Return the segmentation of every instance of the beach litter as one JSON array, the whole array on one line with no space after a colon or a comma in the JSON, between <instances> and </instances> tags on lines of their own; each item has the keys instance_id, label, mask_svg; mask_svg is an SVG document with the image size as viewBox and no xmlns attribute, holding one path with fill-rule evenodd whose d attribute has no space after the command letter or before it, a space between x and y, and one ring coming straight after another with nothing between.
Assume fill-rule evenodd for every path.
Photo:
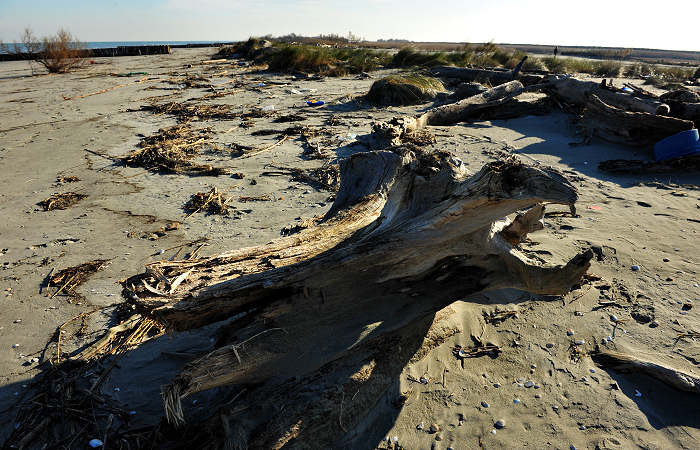
<instances>
[{"instance_id":1,"label":"beach litter","mask_svg":"<svg viewBox=\"0 0 700 450\"><path fill-rule=\"evenodd\" d=\"M58 210L64 210L76 204L80 201L88 197L86 194L72 192L58 193L50 196L38 204L43 207L45 211Z\"/></svg>"}]
</instances>

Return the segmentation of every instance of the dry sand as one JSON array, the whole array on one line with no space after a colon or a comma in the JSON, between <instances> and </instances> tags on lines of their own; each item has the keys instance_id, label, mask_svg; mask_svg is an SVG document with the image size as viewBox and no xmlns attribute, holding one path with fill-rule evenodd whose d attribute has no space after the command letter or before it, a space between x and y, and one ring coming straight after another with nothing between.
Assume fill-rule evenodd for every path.
<instances>
[{"instance_id":1,"label":"dry sand","mask_svg":"<svg viewBox=\"0 0 700 450\"><path fill-rule=\"evenodd\" d=\"M3 310L0 314L0 439L5 440L14 426L14 403L28 396L27 384L46 366L56 328L77 314L121 302L119 280L142 271L145 263L175 254L177 246L206 237L202 255L268 242L298 218L320 215L330 208L329 193L282 176L261 176L267 165L308 168L320 166L324 161L302 159L302 142L297 136L258 156L241 160L231 156L232 143L260 147L275 143L277 136L250 136L254 130L281 129L299 123L328 130L317 139L324 148L341 157L367 148L342 137L368 134L373 121L421 111L429 106L376 109L360 108L351 98L366 92L372 81L351 77L318 81L292 81L286 76L247 72L236 64L198 65L214 52L210 49L177 49L171 55L104 59L72 74L31 76L26 62L0 63L0 162L4 176L0 183L0 290ZM580 192L577 218L551 215L526 247L553 262L563 261L583 247L598 246L599 254L590 271L603 279L556 300L515 292L496 292L458 302L437 314L433 328L452 336L421 359L405 367L391 392L409 394L401 409L389 393L373 404L367 420L350 433L363 448L386 447L385 439L396 437L403 448L554 448L647 449L700 448L700 403L697 395L679 392L641 374L624 375L597 367L586 354L578 362L569 358L572 339L584 339L587 352L609 335L613 340L606 347L631 350L699 376L700 346L696 339L675 339L681 332L700 331L699 306L682 312L682 304L699 300L700 194L698 174L682 173L660 176L611 176L596 169L602 159L648 159L649 150L633 150L596 141L591 146L571 148L567 143L578 140L569 116L558 114L434 128L438 147L455 153L474 172L502 150L561 169L573 179ZM226 69L227 73L212 78L215 89L236 90L232 95L192 103L228 104L236 113L271 105L281 114L301 113L307 121L275 124L268 118L255 119L253 128L240 127L241 119L194 120L193 126L214 128L213 142L221 148L203 152L198 160L246 174L244 178L152 174L140 168L125 168L113 160L135 149L140 137L178 123L174 117L140 110L150 96L162 96L162 101L182 101L210 94L208 88L186 88L165 82L176 74L196 73L209 77ZM125 356L102 387L102 392L134 411L133 426L154 424L162 415L160 386L169 382L186 361L211 349L215 327L151 340ZM38 293L49 272L100 258L111 262L78 289L82 299ZM231 216L195 214L187 218L183 206L192 194L215 187L233 197ZM451 353L454 344L470 344L471 333L503 346L501 356L459 360ZM44 211L37 203L57 192L86 193L88 197L67 210ZM85 339L66 339L67 350L97 338L110 323L109 308L91 317ZM204 412L219 392L204 392L187 401L186 416ZM486 324L483 314L498 308L518 308L518 316L497 324ZM175 220L183 225L153 241L152 233ZM327 101L325 108L307 108L304 100L314 97ZM239 202L239 196L270 196L271 201ZM120 78L109 74L143 71L150 75ZM57 176L78 176L79 182L58 184ZM65 100L116 86L125 85L96 95ZM625 320L615 330L609 315ZM595 306L604 299L616 302L602 309ZM492 432L498 419L505 420L505 428ZM312 93L289 93L302 88L318 90ZM433 422L441 428L438 433L427 432ZM426 376L427 384L409 381Z\"/></svg>"}]
</instances>

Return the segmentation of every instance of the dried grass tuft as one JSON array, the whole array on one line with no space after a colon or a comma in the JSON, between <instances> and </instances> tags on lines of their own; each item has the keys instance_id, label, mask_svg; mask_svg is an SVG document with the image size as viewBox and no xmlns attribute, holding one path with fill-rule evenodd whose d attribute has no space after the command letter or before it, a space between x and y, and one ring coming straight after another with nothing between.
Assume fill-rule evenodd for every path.
<instances>
[{"instance_id":1,"label":"dried grass tuft","mask_svg":"<svg viewBox=\"0 0 700 450\"><path fill-rule=\"evenodd\" d=\"M43 207L45 211L58 210L64 210L76 204L88 196L85 194L70 192L65 193L56 193L39 203L39 205Z\"/></svg>"}]
</instances>

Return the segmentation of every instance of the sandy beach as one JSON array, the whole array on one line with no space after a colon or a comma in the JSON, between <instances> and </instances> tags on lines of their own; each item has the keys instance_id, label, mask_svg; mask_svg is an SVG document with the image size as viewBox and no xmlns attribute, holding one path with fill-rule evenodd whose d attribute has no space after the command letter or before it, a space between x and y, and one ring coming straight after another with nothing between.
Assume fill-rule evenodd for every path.
<instances>
[{"instance_id":1,"label":"sandy beach","mask_svg":"<svg viewBox=\"0 0 700 450\"><path fill-rule=\"evenodd\" d=\"M289 169L311 170L370 149L365 144L374 122L423 112L432 106L373 107L360 100L375 80L397 70L379 70L366 80L356 76L302 80L263 71L237 60L206 64L216 49L175 49L170 55L101 58L73 73L32 76L27 61L0 62L0 164L6 174L0 182L0 299L0 438L8 449L17 446L18 413L36 394L33 383L51 368L60 334L63 355L77 354L119 322L123 280L143 272L147 262L209 255L277 240L285 227L329 212L335 192L293 178ZM658 175L612 175L598 170L600 161L615 159L651 159L650 150L623 147L595 139L588 146L568 146L579 139L571 116L559 111L547 115L429 127L436 139L431 148L452 152L472 174L508 153L524 163L554 167L579 190L575 217L565 205L546 209L543 230L533 232L522 246L530 256L561 265L583 249L594 248L589 282L560 297L545 297L512 290L498 290L458 300L429 318L417 348L384 346L360 365L350 390L337 371L315 384L318 390L342 401L323 419L326 428L312 429L277 448L348 448L467 449L485 448L580 449L700 449L700 405L697 394L680 391L642 373L623 373L601 367L589 355L599 346L647 358L700 378L700 343L685 334L699 331L700 182L697 171ZM129 413L128 421L119 422L123 430L153 428L164 416L161 387L170 383L188 361L212 351L221 335L220 323L192 330L166 333L130 348L96 385L93 394ZM195 163L226 169L226 175L204 176L158 173L120 162L144 139L186 122L203 140ZM194 424L222 406L233 408L253 392L234 385L200 392L184 399L184 416ZM105 263L69 296L46 283L60 270L95 260ZM194 194L210 192L213 187L226 199L227 216L184 208ZM218 117L180 116L143 107L170 102L194 106L223 105ZM474 336L502 351L473 358L455 358L455 345L470 347ZM39 204L52 195L71 192L86 196L66 209L47 210ZM75 442L48 433L26 449L64 440L59 448L89 448L78 428ZM237 427L251 433L246 421L263 411L236 411ZM314 131L306 137L279 133L298 124ZM496 311L515 312L502 320L488 319ZM292 430L296 422L294 405L286 405ZM324 100L322 107L307 107L306 100ZM392 386L375 394L373 382ZM296 382L310 374L298 366ZM116 441L104 447L126 449ZM241 149L259 154L241 157Z\"/></svg>"}]
</instances>

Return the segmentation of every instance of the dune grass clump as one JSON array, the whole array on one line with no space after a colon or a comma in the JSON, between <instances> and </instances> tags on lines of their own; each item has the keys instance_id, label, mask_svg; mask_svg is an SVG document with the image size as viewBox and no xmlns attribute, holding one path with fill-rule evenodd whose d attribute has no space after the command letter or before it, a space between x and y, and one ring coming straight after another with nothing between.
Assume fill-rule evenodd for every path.
<instances>
[{"instance_id":1,"label":"dune grass clump","mask_svg":"<svg viewBox=\"0 0 700 450\"><path fill-rule=\"evenodd\" d=\"M601 77L619 77L622 68L622 64L618 62L614 61L602 61L597 63L594 71L594 75Z\"/></svg>"},{"instance_id":2,"label":"dune grass clump","mask_svg":"<svg viewBox=\"0 0 700 450\"><path fill-rule=\"evenodd\" d=\"M367 101L376 105L383 106L395 106L419 104L434 99L438 92L444 92L445 88L441 81L435 78L416 74L412 75L394 75L383 78L374 82L365 97Z\"/></svg>"},{"instance_id":3,"label":"dune grass clump","mask_svg":"<svg viewBox=\"0 0 700 450\"><path fill-rule=\"evenodd\" d=\"M391 62L391 66L396 68L415 67L430 67L449 64L449 61L445 52L423 52L415 50L412 48L404 48L394 55Z\"/></svg>"},{"instance_id":4,"label":"dune grass clump","mask_svg":"<svg viewBox=\"0 0 700 450\"><path fill-rule=\"evenodd\" d=\"M594 74L596 71L600 63L588 60L575 58L545 57L540 59L541 61L549 72L556 73L579 73Z\"/></svg>"},{"instance_id":5,"label":"dune grass clump","mask_svg":"<svg viewBox=\"0 0 700 450\"><path fill-rule=\"evenodd\" d=\"M639 78L652 76L654 73L654 68L652 65L644 63L634 63L626 66L623 71L623 76L631 78Z\"/></svg>"},{"instance_id":6,"label":"dune grass clump","mask_svg":"<svg viewBox=\"0 0 700 450\"><path fill-rule=\"evenodd\" d=\"M551 56L541 58L541 60L549 72L556 73L565 73L567 70L566 62L565 59Z\"/></svg>"},{"instance_id":7,"label":"dune grass clump","mask_svg":"<svg viewBox=\"0 0 700 450\"><path fill-rule=\"evenodd\" d=\"M270 70L284 73L296 72L313 73L328 76L341 76L375 70L389 61L388 55L384 52L377 51L361 48L339 48L319 47L307 45L283 44L275 47L275 51L267 53L261 60L268 64Z\"/></svg>"}]
</instances>

